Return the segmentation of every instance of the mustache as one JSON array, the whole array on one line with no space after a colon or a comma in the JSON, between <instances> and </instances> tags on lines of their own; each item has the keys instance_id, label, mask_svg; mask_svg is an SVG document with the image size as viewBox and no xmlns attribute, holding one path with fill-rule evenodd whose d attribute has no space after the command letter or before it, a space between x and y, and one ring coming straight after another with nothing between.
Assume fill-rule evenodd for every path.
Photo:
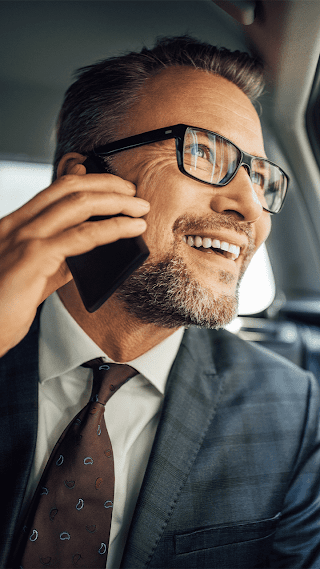
<instances>
[{"instance_id":1,"label":"mustache","mask_svg":"<svg viewBox=\"0 0 320 569\"><path fill-rule=\"evenodd\" d=\"M201 218L191 215L183 215L176 220L173 226L173 232L192 235L197 235L203 230L208 230L214 232L216 230L223 229L232 230L247 237L248 243L242 263L239 279L241 279L255 251L255 243L251 225L246 222L239 222L233 215L225 214L224 215L216 214L214 216L210 215Z\"/></svg>"},{"instance_id":2,"label":"mustache","mask_svg":"<svg viewBox=\"0 0 320 569\"><path fill-rule=\"evenodd\" d=\"M190 215L184 215L179 217L175 222L173 226L173 233L177 232L187 234L195 234L204 230L208 230L213 232L220 229L230 229L240 234L246 235L249 241L249 246L254 246L254 243L251 224L247 223L241 223L235 219L232 215L224 214L222 215L216 214L213 216L209 215L204 217L198 217Z\"/></svg>"}]
</instances>

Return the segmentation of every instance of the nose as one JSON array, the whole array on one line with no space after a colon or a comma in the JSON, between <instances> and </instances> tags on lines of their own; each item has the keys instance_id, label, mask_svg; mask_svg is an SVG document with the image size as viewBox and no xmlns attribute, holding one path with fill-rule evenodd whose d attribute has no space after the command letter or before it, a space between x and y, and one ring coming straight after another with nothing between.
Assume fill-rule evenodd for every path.
<instances>
[{"instance_id":1,"label":"nose","mask_svg":"<svg viewBox=\"0 0 320 569\"><path fill-rule=\"evenodd\" d=\"M242 221L244 221L252 223L258 220L263 212L263 207L252 185L247 169L241 166L236 175L230 183L225 186L214 187L214 195L212 196L211 205L212 210L218 213L236 213L238 218L240 216Z\"/></svg>"}]
</instances>

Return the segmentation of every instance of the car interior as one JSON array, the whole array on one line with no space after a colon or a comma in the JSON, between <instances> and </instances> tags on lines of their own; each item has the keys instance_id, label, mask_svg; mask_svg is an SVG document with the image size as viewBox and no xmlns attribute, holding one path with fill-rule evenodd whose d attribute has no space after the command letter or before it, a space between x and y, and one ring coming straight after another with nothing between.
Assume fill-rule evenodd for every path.
<instances>
[{"instance_id":1,"label":"car interior","mask_svg":"<svg viewBox=\"0 0 320 569\"><path fill-rule=\"evenodd\" d=\"M0 218L17 208L50 183L55 140L55 126L64 92L72 81L72 74L78 68L111 56L153 45L157 37L188 34L215 45L246 51L260 58L265 65L266 83L265 92L257 106L263 129L266 153L269 159L277 163L289 174L290 182L287 198L281 213L272 216L272 230L266 244L256 254L241 285L239 315L229 326L229 330L247 340L259 343L318 375L320 364L320 43L320 8L318 0L258 0L254 1L208 0L154 0L12 1L1 0L0 5L0 101Z\"/></svg>"}]
</instances>

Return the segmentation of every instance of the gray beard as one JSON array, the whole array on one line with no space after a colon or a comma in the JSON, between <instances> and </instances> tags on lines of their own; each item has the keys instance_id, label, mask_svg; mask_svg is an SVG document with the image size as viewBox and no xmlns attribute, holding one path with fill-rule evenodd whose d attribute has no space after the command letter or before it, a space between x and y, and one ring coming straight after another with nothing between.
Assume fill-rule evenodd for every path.
<instances>
[{"instance_id":1,"label":"gray beard","mask_svg":"<svg viewBox=\"0 0 320 569\"><path fill-rule=\"evenodd\" d=\"M116 292L117 298L123 302L128 312L143 322L166 328L174 328L182 326L188 327L193 326L217 329L226 325L237 315L239 282L234 295L222 295L215 299L213 292L200 285L198 281L191 276L185 264L179 256L171 256L159 262L146 262L128 278ZM229 276L221 271L219 279L225 283Z\"/></svg>"},{"instance_id":2,"label":"gray beard","mask_svg":"<svg viewBox=\"0 0 320 569\"><path fill-rule=\"evenodd\" d=\"M200 218L193 216L182 216L175 221L173 228L175 239L171 252L158 261L148 260L129 277L115 293L116 297L123 302L128 312L143 322L166 328L174 328L182 326L189 327L193 325L202 328L217 329L225 326L237 316L238 308L238 293L241 280L254 252L254 244L251 227L247 224L239 223L232 215L217 215ZM248 236L249 247L243 260L239 278L235 288L235 293L230 295L222 294L217 297L212 291L201 285L191 273L177 251L182 235L197 235L204 229L213 231L222 228L230 229ZM235 277L226 271L217 270L217 275L221 283L231 283Z\"/></svg>"}]
</instances>

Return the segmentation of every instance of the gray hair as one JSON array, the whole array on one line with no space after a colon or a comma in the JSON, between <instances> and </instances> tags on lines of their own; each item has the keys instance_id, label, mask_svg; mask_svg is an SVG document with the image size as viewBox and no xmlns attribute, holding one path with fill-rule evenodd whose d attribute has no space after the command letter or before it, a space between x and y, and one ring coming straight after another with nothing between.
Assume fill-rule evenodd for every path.
<instances>
[{"instance_id":1,"label":"gray hair","mask_svg":"<svg viewBox=\"0 0 320 569\"><path fill-rule=\"evenodd\" d=\"M258 60L251 57L248 53L237 51L232 52L226 48L219 48L185 35L178 37L159 39L153 49L144 48L140 52L131 52L121 56L113 57L79 69L75 75L77 79L67 90L59 117L57 128L57 144L54 162L54 178L55 180L57 167L63 155L69 152L78 152L85 155L95 147L117 140L117 134L122 121L126 118L128 111L137 100L141 89L147 79L154 76L164 69L171 66L185 66L219 75L232 82L242 90L253 103L261 94L264 86L262 66Z\"/></svg>"}]
</instances>

